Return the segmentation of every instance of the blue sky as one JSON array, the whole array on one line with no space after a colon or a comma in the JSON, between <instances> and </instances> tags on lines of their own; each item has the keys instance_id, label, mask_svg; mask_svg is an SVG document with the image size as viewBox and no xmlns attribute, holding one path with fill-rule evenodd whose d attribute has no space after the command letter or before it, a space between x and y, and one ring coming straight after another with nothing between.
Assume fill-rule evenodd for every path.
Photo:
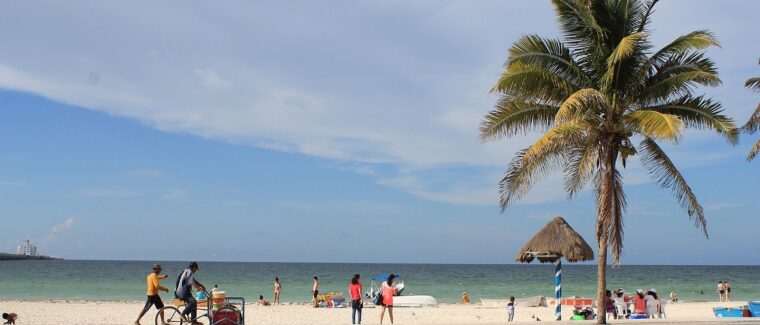
<instances>
[{"instance_id":1,"label":"blue sky","mask_svg":"<svg viewBox=\"0 0 760 325\"><path fill-rule=\"evenodd\" d=\"M563 215L590 243L593 239L593 199L588 191L570 203L561 191L560 175L552 175L519 204L499 214L496 184L513 153L533 141L535 136L482 144L477 137L479 121L496 100L487 92L499 74L508 47L522 34L559 35L549 1L340 1L317 3L310 1L271 1L211 3L170 1L121 4L94 1L74 4L3 2L0 19L0 221L4 226L0 251L12 251L21 239L32 238L44 253L66 257L99 259L383 262L511 263L519 247L552 216ZM710 240L701 236L668 192L659 190L636 162L624 171L629 198L623 264L758 264L757 235L755 192L760 166L743 160L755 138L745 138L732 148L715 135L689 131L682 145L666 147L706 208ZM704 91L723 103L727 113L743 124L760 98L742 87L745 79L760 75L760 46L755 21L760 3L671 0L659 3L653 22L653 39L657 46L695 29L710 29L719 37L723 48L708 51L717 63L724 85Z\"/></svg>"}]
</instances>

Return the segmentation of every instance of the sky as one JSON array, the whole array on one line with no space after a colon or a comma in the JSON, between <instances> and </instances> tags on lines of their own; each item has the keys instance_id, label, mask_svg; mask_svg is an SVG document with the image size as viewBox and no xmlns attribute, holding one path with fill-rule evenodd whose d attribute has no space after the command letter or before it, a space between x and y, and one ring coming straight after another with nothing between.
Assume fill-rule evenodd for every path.
<instances>
[{"instance_id":1,"label":"sky","mask_svg":"<svg viewBox=\"0 0 760 325\"><path fill-rule=\"evenodd\" d=\"M559 38L559 31L550 1L389 1L232 1L219 3L177 1L109 2L2 2L0 13L0 224L0 251L13 251L23 238L33 239L41 253L73 259L101 259L310 262L512 263L519 248L552 217L562 215L593 246L594 201L588 190L571 202L562 194L561 175L550 175L523 200L500 214L497 184L513 154L536 139L536 135L483 143L478 138L479 122L497 100L489 91L501 72L508 47L525 33ZM756 189L760 165L743 159L757 137L745 137L734 147L713 134L688 130L681 144L665 147L706 208L709 240L695 228L668 191L659 189L637 162L623 170L630 209L626 212L623 264L758 264L757 238ZM708 29L715 33L723 46L707 51L718 67L723 86L701 90L721 102L727 113L742 125L760 101L760 95L742 87L745 80L759 75L760 38L756 31L760 2L671 0L659 2L653 18L651 38L657 47L693 30Z\"/></svg>"}]
</instances>

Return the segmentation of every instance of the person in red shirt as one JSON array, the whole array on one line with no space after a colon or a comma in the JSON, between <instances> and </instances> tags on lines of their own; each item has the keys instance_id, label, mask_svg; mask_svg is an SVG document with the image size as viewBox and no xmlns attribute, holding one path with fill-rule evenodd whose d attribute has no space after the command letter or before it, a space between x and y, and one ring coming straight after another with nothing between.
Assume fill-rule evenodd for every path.
<instances>
[{"instance_id":1,"label":"person in red shirt","mask_svg":"<svg viewBox=\"0 0 760 325\"><path fill-rule=\"evenodd\" d=\"M383 282L381 289L382 295L382 307L380 317L380 324L382 324L385 311L387 308L391 324L393 324L393 298L396 293L395 279L395 275L391 274L388 278L386 282Z\"/></svg>"},{"instance_id":2,"label":"person in red shirt","mask_svg":"<svg viewBox=\"0 0 760 325\"><path fill-rule=\"evenodd\" d=\"M352 314L351 315L352 320L352 324L361 324L361 319L363 304L361 291L364 290L360 281L359 282L360 276L359 274L355 274L351 280L349 284L348 290L351 301ZM358 318L356 317L358 311Z\"/></svg>"},{"instance_id":3,"label":"person in red shirt","mask_svg":"<svg viewBox=\"0 0 760 325\"><path fill-rule=\"evenodd\" d=\"M634 314L646 314L647 312L646 304L645 295L642 289L637 289L636 294L634 297Z\"/></svg>"}]
</instances>

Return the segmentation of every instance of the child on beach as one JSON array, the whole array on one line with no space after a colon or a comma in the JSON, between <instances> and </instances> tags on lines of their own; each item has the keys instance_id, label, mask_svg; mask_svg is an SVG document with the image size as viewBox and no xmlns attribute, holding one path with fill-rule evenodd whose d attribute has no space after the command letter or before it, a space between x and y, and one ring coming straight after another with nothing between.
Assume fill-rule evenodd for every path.
<instances>
[{"instance_id":1,"label":"child on beach","mask_svg":"<svg viewBox=\"0 0 760 325\"><path fill-rule=\"evenodd\" d=\"M463 292L462 297L462 303L465 304L469 304L470 300L469 297L466 292Z\"/></svg>"},{"instance_id":2,"label":"child on beach","mask_svg":"<svg viewBox=\"0 0 760 325\"><path fill-rule=\"evenodd\" d=\"M3 323L6 324L14 325L16 324L15 321L16 321L18 317L17 314L13 313L3 313L2 316L3 319L7 321Z\"/></svg>"},{"instance_id":3,"label":"child on beach","mask_svg":"<svg viewBox=\"0 0 760 325\"><path fill-rule=\"evenodd\" d=\"M269 306L272 304L264 299L263 295L260 295L259 298L259 300L257 304L261 306Z\"/></svg>"},{"instance_id":4,"label":"child on beach","mask_svg":"<svg viewBox=\"0 0 760 325\"><path fill-rule=\"evenodd\" d=\"M508 322L512 322L514 318L515 308L515 303L514 305L515 297L513 296L512 295L509 299L509 303L507 304Z\"/></svg>"}]
</instances>

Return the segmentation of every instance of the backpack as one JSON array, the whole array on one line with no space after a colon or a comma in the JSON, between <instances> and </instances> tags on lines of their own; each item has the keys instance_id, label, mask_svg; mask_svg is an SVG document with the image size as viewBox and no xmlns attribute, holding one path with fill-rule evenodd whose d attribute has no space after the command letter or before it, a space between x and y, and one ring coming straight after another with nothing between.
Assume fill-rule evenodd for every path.
<instances>
[{"instance_id":1,"label":"backpack","mask_svg":"<svg viewBox=\"0 0 760 325\"><path fill-rule=\"evenodd\" d=\"M180 282L184 273L184 269L177 277L175 284L174 296L178 299L182 299L183 298L178 295L178 292L180 288ZM187 286L186 284L185 286Z\"/></svg>"}]
</instances>

